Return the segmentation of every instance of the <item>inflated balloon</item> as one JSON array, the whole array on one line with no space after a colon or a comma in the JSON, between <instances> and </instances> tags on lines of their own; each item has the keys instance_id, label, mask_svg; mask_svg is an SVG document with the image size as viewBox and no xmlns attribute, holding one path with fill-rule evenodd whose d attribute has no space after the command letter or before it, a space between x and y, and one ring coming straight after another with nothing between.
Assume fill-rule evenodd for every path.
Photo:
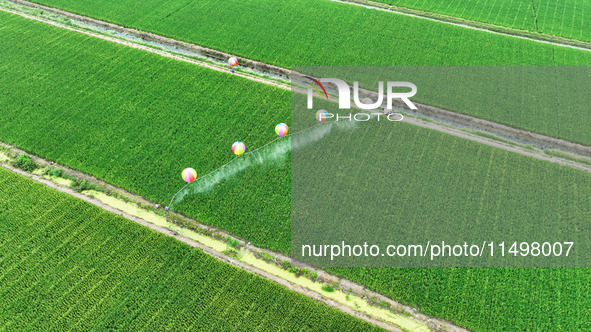
<instances>
[{"instance_id":1,"label":"inflated balloon","mask_svg":"<svg viewBox=\"0 0 591 332\"><path fill-rule=\"evenodd\" d=\"M197 175L196 171L192 168L187 168L183 170L182 174L183 180L189 183L194 182L197 176Z\"/></svg>"},{"instance_id":2,"label":"inflated balloon","mask_svg":"<svg viewBox=\"0 0 591 332\"><path fill-rule=\"evenodd\" d=\"M316 113L316 117L317 121L321 122L325 122L328 118L329 113L324 110L320 110Z\"/></svg>"},{"instance_id":3,"label":"inflated balloon","mask_svg":"<svg viewBox=\"0 0 591 332\"><path fill-rule=\"evenodd\" d=\"M232 67L234 67L238 65L238 61L235 57L231 57L228 61L229 65Z\"/></svg>"},{"instance_id":4,"label":"inflated balloon","mask_svg":"<svg viewBox=\"0 0 591 332\"><path fill-rule=\"evenodd\" d=\"M244 153L246 149L245 144L240 141L236 141L232 146L232 150L234 154L239 155L243 154Z\"/></svg>"},{"instance_id":5,"label":"inflated balloon","mask_svg":"<svg viewBox=\"0 0 591 332\"><path fill-rule=\"evenodd\" d=\"M282 137L286 135L288 133L289 129L287 125L283 123L280 123L276 125L275 130L278 136Z\"/></svg>"}]
</instances>

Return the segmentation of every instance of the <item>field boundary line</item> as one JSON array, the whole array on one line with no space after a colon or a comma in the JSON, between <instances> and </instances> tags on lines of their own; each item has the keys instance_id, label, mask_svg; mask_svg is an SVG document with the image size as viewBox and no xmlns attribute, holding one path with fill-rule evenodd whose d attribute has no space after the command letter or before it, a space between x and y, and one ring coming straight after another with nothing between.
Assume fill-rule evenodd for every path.
<instances>
[{"instance_id":1,"label":"field boundary line","mask_svg":"<svg viewBox=\"0 0 591 332\"><path fill-rule=\"evenodd\" d=\"M518 144L522 141L545 148L554 148L566 152L591 157L591 147L563 139L553 137L460 113L451 111L436 107L417 103L421 107L417 115L439 122L446 122L445 127L461 125L475 130L487 132L503 137L507 137ZM22 0L4 0L24 7L40 9L78 21L83 22L106 29L127 34L148 42L156 42L183 50L196 53L219 60L225 61L232 56L230 54L151 33L128 28L110 23ZM229 66L217 65L197 60L136 42L122 39L62 24L55 21L0 7L4 11L65 29L149 52L229 74L230 70ZM284 68L237 56L242 66L266 73L270 73L286 79L296 73ZM277 81L260 77L253 74L235 71L235 75L255 81L288 90L292 87L287 84L282 84ZM334 1L345 1L349 3L368 0L330 0ZM435 127L431 129L443 131ZM371 91L363 90L371 94Z\"/></svg>"},{"instance_id":2,"label":"field boundary line","mask_svg":"<svg viewBox=\"0 0 591 332\"><path fill-rule=\"evenodd\" d=\"M549 136L526 130L513 127L496 122L463 114L416 102L419 109L415 112L419 116L423 116L431 120L441 123L442 121L451 123L445 128L451 126L459 128L458 124L479 131L489 132L497 136L506 137L517 144L521 144L520 140L530 144L539 145L541 149L550 148L555 148L570 153L591 157L591 146L581 144L562 139ZM395 100L394 104L398 103ZM435 129L441 131L443 130Z\"/></svg>"},{"instance_id":3,"label":"field boundary line","mask_svg":"<svg viewBox=\"0 0 591 332\"><path fill-rule=\"evenodd\" d=\"M47 12L67 17L67 18L93 25L106 29L128 34L146 41L162 43L171 46L201 54L208 57L214 58L219 60L226 61L231 57L236 57L241 65L262 71L274 73L281 75L288 78L291 70L231 54L225 52L182 41L149 32L126 27L112 23L77 14L56 8L43 5L23 0L4 0L20 6L43 10ZM24 16L20 13L14 11L13 14ZM224 72L231 72L228 67ZM28 18L37 19L34 17L28 17L32 15L27 15ZM85 33L85 31L76 31L78 32ZM47 20L42 21L48 24ZM68 26L61 25L63 28Z\"/></svg>"},{"instance_id":4,"label":"field boundary line","mask_svg":"<svg viewBox=\"0 0 591 332\"><path fill-rule=\"evenodd\" d=\"M586 51L591 51L591 42L589 42L530 31L502 26L494 24L465 19L457 17L405 7L385 4L367 0L328 0L335 2L359 6L393 13L401 15L424 19L474 30L480 31L517 38L529 40L537 42Z\"/></svg>"},{"instance_id":5,"label":"field boundary line","mask_svg":"<svg viewBox=\"0 0 591 332\"><path fill-rule=\"evenodd\" d=\"M393 5L389 5L369 0L328 0L339 3L360 6L406 16L428 20L470 29L543 43L587 51L591 51L591 42L587 42L579 40L506 27L494 24L465 19L411 8ZM109 29L117 29L118 31L140 36L148 40L153 39L153 41L172 40L179 46L190 46L194 47L208 56L217 57L225 57L226 59L231 56L224 52L176 40L153 33L125 27L115 24L70 12L53 7L47 6L24 0L5 0L15 4L33 8L41 9L52 13L69 17L76 20L102 26ZM237 57L238 59L248 63L252 67L257 69L264 70L273 69L274 71L280 69L287 70L283 68L244 58Z\"/></svg>"},{"instance_id":6,"label":"field boundary line","mask_svg":"<svg viewBox=\"0 0 591 332\"><path fill-rule=\"evenodd\" d=\"M389 331L401 332L404 331L395 326L387 323L356 310L351 307L329 298L315 291L298 284L293 283L288 280L242 261L233 258L202 243L180 234L171 229L154 224L146 220L133 215L104 203L97 199L74 190L60 185L38 175L32 174L16 168L7 164L0 165L6 169L26 177L34 181L84 201L100 208L158 232L174 238L192 247L199 249L220 261L247 271L274 282L289 289L332 307L345 313L374 325L385 329ZM425 321L416 321L417 327L435 320L423 315L416 315L421 317L425 317ZM451 330L447 331L467 331L463 329L446 324ZM256 248L249 244L249 250ZM325 273L325 279L329 275ZM379 298L385 298L381 294ZM363 287L359 285L356 287Z\"/></svg>"},{"instance_id":7,"label":"field boundary line","mask_svg":"<svg viewBox=\"0 0 591 332\"><path fill-rule=\"evenodd\" d=\"M419 118L413 118L405 117L404 121L422 127L435 130L441 132L487 145L508 151L516 153L537 159L575 168L587 172L591 173L591 166L568 159L562 158L545 153L544 150L534 147L529 147L519 144L508 143L501 140L494 139L464 130L456 128L452 126L447 126L429 121L425 121Z\"/></svg>"},{"instance_id":8,"label":"field boundary line","mask_svg":"<svg viewBox=\"0 0 591 332\"><path fill-rule=\"evenodd\" d=\"M162 56L176 60L186 62L216 71L230 74L265 84L288 90L291 88L278 82L253 75L236 71L233 74L230 69L215 65L207 62L194 59L152 47L113 37L65 25L49 19L45 19L24 13L9 9L0 7L0 10L9 13L70 31L79 33L111 42Z\"/></svg>"},{"instance_id":9,"label":"field boundary line","mask_svg":"<svg viewBox=\"0 0 591 332\"><path fill-rule=\"evenodd\" d=\"M196 233L201 237L223 243L225 248L230 246L224 241L228 236L239 242L240 252L262 261L276 268L282 269L285 261L300 268L306 267L310 272L316 272L318 276L313 282L305 276L297 277L319 286L326 284L339 285L334 288L368 303L381 309L387 309L377 305L381 302L389 303L388 311L390 315L406 316L417 325L417 331L421 330L418 326L423 325L433 328L443 328L450 332L467 332L467 330L443 319L429 316L421 313L416 309L370 289L365 286L297 261L282 253L263 248L257 247L246 239L234 235L222 229L205 224L176 212L163 213L163 207L154 208L156 204L143 197L114 186L92 176L40 157L0 141L0 166L57 190L75 197L159 232L173 237L185 243L202 250L218 259L276 282L289 288L354 316L391 331L402 331L396 326L380 318L371 316L353 306L353 300L349 305L330 298L331 293L326 295L302 285L248 263L251 259L245 260L235 259L207 241L200 242L199 239L190 238L186 231ZM81 180L85 180L104 189L98 192L94 190L79 192L71 188L63 182L61 177L43 176L39 169L50 167L59 169L69 176ZM29 154L38 167L37 171L27 172L13 166L14 157L24 153ZM99 194L107 196L116 201L137 207L143 213L139 214L134 211L129 212L120 206L101 199ZM156 217L165 218L172 227L166 227L146 216L146 213ZM274 259L270 261L264 257L265 253Z\"/></svg>"}]
</instances>

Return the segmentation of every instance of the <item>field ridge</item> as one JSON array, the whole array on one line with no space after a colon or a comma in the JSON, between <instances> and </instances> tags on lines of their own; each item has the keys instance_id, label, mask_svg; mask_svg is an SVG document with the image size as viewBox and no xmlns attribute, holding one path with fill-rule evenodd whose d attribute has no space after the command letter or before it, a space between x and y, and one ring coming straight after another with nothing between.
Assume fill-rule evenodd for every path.
<instances>
[{"instance_id":1,"label":"field ridge","mask_svg":"<svg viewBox=\"0 0 591 332\"><path fill-rule=\"evenodd\" d=\"M220 261L255 274L279 284L289 289L374 325L390 331L402 332L397 327L339 302L275 274L266 271L216 250L207 245L178 232L154 223L134 214L127 212L93 197L92 193L78 192L48 178L26 172L0 161L0 167L65 194L82 200L104 210L122 217L155 231L171 237L192 247L197 248ZM320 276L318 282L322 283L326 280L337 280L342 289L356 289L351 293L369 297L377 297L382 301L391 302L392 308L398 308L407 312L414 312L413 308L401 304L394 300L383 295L364 288L363 286L348 280L332 275L325 271L307 266L311 271L316 271ZM411 318L418 321L419 326L428 323L434 326L445 326L447 331L467 331L460 327L444 321L417 313ZM246 245L246 240L239 240L241 246L245 246L244 250L253 253L270 253L277 259L283 261L291 261L291 259L279 253L256 247L250 244ZM55 168L67 169L67 167L33 156L34 160L41 165L51 165ZM138 196L127 192L123 189L110 186L115 191L137 201ZM180 216L187 221L192 222L205 229L221 231L214 227L201 224L184 216ZM147 203L154 204L140 197L143 204ZM88 174L84 179L90 178ZM120 198L114 198L123 202Z\"/></svg>"},{"instance_id":2,"label":"field ridge","mask_svg":"<svg viewBox=\"0 0 591 332\"><path fill-rule=\"evenodd\" d=\"M536 4L534 0L530 0L531 16L533 20L531 23L531 29L527 29L527 24L521 28L488 21L474 19L447 14L437 11L422 9L416 6L400 4L401 1L357 0L331 0L333 1L359 4L392 11L403 14L405 13L424 17L445 22L461 24L489 30L493 32L499 32L541 40L579 47L591 49L590 37L578 39L571 37L573 31L569 34L557 34L547 33L540 31L539 10L536 10Z\"/></svg>"},{"instance_id":3,"label":"field ridge","mask_svg":"<svg viewBox=\"0 0 591 332\"><path fill-rule=\"evenodd\" d=\"M536 28L535 32L520 29L516 29L500 25L467 19L406 7L394 5L386 5L382 3L369 0L329 0L331 1L354 5L361 5L402 15L422 18L466 28L472 29L519 38L524 38L529 40L552 44L552 45L575 48L580 50L591 51L591 42L537 32L537 16L535 20ZM68 14L84 21L91 18L42 4L25 0L5 0L13 3L33 8L38 8L58 14ZM182 7L175 10L175 12L181 11ZM167 17L175 13L169 13ZM189 6L188 2L185 6ZM533 9L535 14L535 6Z\"/></svg>"},{"instance_id":4,"label":"field ridge","mask_svg":"<svg viewBox=\"0 0 591 332\"><path fill-rule=\"evenodd\" d=\"M156 329L153 324L179 324L184 325L216 323L244 328L249 324L262 325L264 321L243 322L240 317L232 317L238 313L249 312L251 307L265 315L274 314L281 318L310 313L316 321L308 323L297 319L286 322L271 319L270 324L278 328L286 323L304 328L315 328L329 331L332 323L348 329L375 328L379 327L392 331L400 330L382 322L365 316L265 272L232 260L196 242L105 205L91 198L7 165L1 165L0 174L3 185L0 189L0 202L2 219L0 235L3 245L0 251L0 265L4 267L0 276L0 291L4 305L0 311L0 326L15 328L51 329L93 324L96 329L126 329L129 325L140 324L145 328ZM45 219L37 217L41 209L57 203L67 203L67 208L46 211ZM179 293L186 303L181 312L168 307L171 300L180 300ZM300 309L293 312L273 311L276 306L296 306ZM247 306L231 308L250 296L257 298L255 302L246 302ZM245 296L244 291L255 285L260 292ZM164 310L168 316L162 317L156 322L151 319ZM132 242L131 250L121 250L123 245ZM195 252L179 242L201 249ZM172 279L180 283L177 288L170 284ZM188 282L200 287L186 288ZM338 317L343 321L334 322L330 319ZM118 237L129 241L113 241ZM44 222L44 227L33 227ZM164 286L170 292L161 292ZM152 301L146 301L145 296L151 297ZM163 305L154 307L153 302ZM228 275L219 275L220 270ZM83 278L70 278L79 275ZM128 223L123 218L133 221Z\"/></svg>"},{"instance_id":5,"label":"field ridge","mask_svg":"<svg viewBox=\"0 0 591 332\"><path fill-rule=\"evenodd\" d=\"M426 117L437 122L447 122L442 126L430 125L431 129L448 132L449 126L458 127L458 124L475 130L487 132L500 137L508 138L519 144L525 140L528 144L535 144L543 149L551 148L574 154L591 157L591 145L586 145L550 136L470 115L420 103L415 104L422 106L415 113L422 117ZM85 22L108 29L128 34L149 42L153 41L182 49L188 51L206 55L217 60L225 61L233 55L220 51L215 50L148 32L128 28L111 23L22 0L5 0L16 3L26 3L35 8L39 8L80 21ZM212 64L202 61L195 60L179 54L174 54L165 50L159 50L131 39L125 40L77 28L73 26L68 26L47 18L42 18L17 11L0 7L4 11L65 29L156 54L221 72L229 72L228 68L222 65ZM238 57L242 66L266 73L275 74L287 78L293 71L256 60ZM289 89L289 86L279 83L275 80L268 79L246 72L237 72L233 74L258 82L274 86L284 89ZM482 142L480 137L461 135L461 137ZM579 165L581 169L585 170L587 165ZM417 120L410 120L412 124L417 124ZM341 0L345 1L356 1L354 0Z\"/></svg>"}]
</instances>

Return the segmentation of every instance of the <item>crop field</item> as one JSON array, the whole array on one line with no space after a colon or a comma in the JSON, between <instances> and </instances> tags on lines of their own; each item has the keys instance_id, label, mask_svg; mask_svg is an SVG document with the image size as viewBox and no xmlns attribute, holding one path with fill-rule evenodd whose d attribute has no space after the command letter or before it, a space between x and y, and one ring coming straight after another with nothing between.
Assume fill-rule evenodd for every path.
<instances>
[{"instance_id":1,"label":"crop field","mask_svg":"<svg viewBox=\"0 0 591 332\"><path fill-rule=\"evenodd\" d=\"M527 225L529 220L535 220L539 229L527 232L537 238L552 237L541 233L559 234L561 226L577 224L582 233L591 218L591 174L577 170L501 150L441 133L410 126L390 129L388 123L381 127L357 125L355 138L390 136L378 142L386 147L380 156L366 154L368 162L358 165L365 180L357 182L345 177L342 183L330 177L330 184L341 189L339 197L326 195L326 204L345 206L349 202L356 202L345 210L353 224L366 221L360 214L376 216L379 204L368 209L361 193L364 182L373 183L369 174L384 173L379 187L371 191L385 206L392 206L387 222L396 225L406 225L403 229L428 234L432 231L425 225L436 225L435 230L448 239L470 240L469 229L481 224L504 228L494 239L515 234L514 225ZM587 268L387 268L331 267L326 270L355 281L401 301L419 307L426 313L451 320L474 331L528 330L537 331L561 330L566 331L585 331L591 328L591 271ZM322 169L332 169L321 160L342 160L335 157L358 149L361 156L368 148L361 144L338 144L347 140L348 133L336 132L319 144L293 154L293 173L305 160L312 174L325 175ZM326 217L321 224L332 232L349 231L355 226L347 226L348 220L343 216L331 227ZM376 243L382 235L363 234L368 243ZM390 172L383 170L384 160L396 171ZM346 182L352 182L357 191L347 190ZM346 167L341 164L338 172L349 174ZM316 199L311 190L298 189ZM406 240L415 244L415 237L409 235ZM339 213L328 207L328 213ZM303 154L310 154L318 158L307 157ZM349 157L344 160L363 160ZM509 225L498 221L512 221ZM426 238L438 238L432 234ZM321 148L326 143L330 148ZM377 142L370 138L367 142Z\"/></svg>"},{"instance_id":2,"label":"crop field","mask_svg":"<svg viewBox=\"0 0 591 332\"><path fill-rule=\"evenodd\" d=\"M379 329L272 282L219 261L170 237L161 234L8 171L0 167L0 329L5 330L170 330L238 330L242 331L265 330L312 330L316 331L375 330Z\"/></svg>"},{"instance_id":3,"label":"crop field","mask_svg":"<svg viewBox=\"0 0 591 332\"><path fill-rule=\"evenodd\" d=\"M492 24L510 28L536 32L583 41L591 41L591 31L585 28L591 18L588 14L591 6L588 1L580 0L550 1L520 1L508 0L478 1L460 0L444 1L440 0L432 1L406 0L374 0L374 1L397 6L474 21Z\"/></svg>"},{"instance_id":4,"label":"crop field","mask_svg":"<svg viewBox=\"0 0 591 332\"><path fill-rule=\"evenodd\" d=\"M6 87L0 99L0 140L11 143L31 152L93 175L163 204L183 185L177 171L189 165L195 166L201 176L232 159L230 145L237 140L245 141L249 149L260 146L274 138L273 125L279 122L289 122L290 99L286 91L102 41L47 27L8 14L0 14L11 28L0 31L6 46L0 52L5 60L0 84ZM249 169L225 180L203 195L193 195L174 208L204 222L246 237L254 243L277 250L288 251L290 234L289 215L290 171L288 154L273 163ZM449 137L449 142L442 146L434 139L423 138L425 145L452 157L451 147L459 143L475 149L474 145ZM399 133L402 141L407 137L425 137L426 130L417 132L410 126L402 125ZM486 162L472 166L470 154L465 154L466 166L485 172ZM459 205L467 216L471 213L458 196L458 204L449 206L451 212ZM401 162L414 151L409 149L399 155ZM105 62L116 57L117 65L106 67ZM24 35L29 35L28 43L15 43ZM59 56L76 52L75 58ZM516 168L513 177L522 177ZM38 55L39 47L48 50ZM29 74L23 77L24 67ZM514 158L518 165L522 158ZM220 97L207 97L212 93Z\"/></svg>"},{"instance_id":5,"label":"crop field","mask_svg":"<svg viewBox=\"0 0 591 332\"><path fill-rule=\"evenodd\" d=\"M438 0L425 2L416 0L374 0L377 2L443 15L474 21L493 24L521 30L535 31L535 18L532 3L532 1L514 1L508 0L478 1L460 0L442 1Z\"/></svg>"},{"instance_id":6,"label":"crop field","mask_svg":"<svg viewBox=\"0 0 591 332\"><path fill-rule=\"evenodd\" d=\"M178 174L187 165L195 167L201 176L234 158L230 148L233 142L241 139L251 150L275 138L274 125L280 122L290 123L290 92L276 88L92 38L49 27L1 12L0 19L5 26L0 33L3 40L0 85L4 88L0 98L0 140L15 144L28 151L93 175L160 203L166 203L184 183ZM285 250L289 245L289 225L282 221L289 219L289 171L285 162L281 165L247 170L239 184L228 189L235 195L226 195L204 202L203 206L187 212L209 223L239 234L252 234L256 242L282 243L276 246ZM253 222L261 222L270 228L254 232ZM218 211L207 215L201 211ZM22 43L23 36L27 36L28 42ZM260 205L269 207L261 211Z\"/></svg>"},{"instance_id":7,"label":"crop field","mask_svg":"<svg viewBox=\"0 0 591 332\"><path fill-rule=\"evenodd\" d=\"M285 90L122 46L0 12L0 141L92 175L163 205L185 184L179 176L183 167L194 167L201 176L232 160L231 143L241 139L250 151L276 138L273 128L279 122L290 124L290 92ZM0 329L109 329L312 330L368 330L371 326L248 273L235 269L181 243L0 169ZM491 65L588 65L591 53L455 27L444 24L321 0L276 1L270 0L207 0L191 2L152 0L91 1L43 0L37 2L289 68L298 65L432 65L436 66ZM591 219L591 174L404 123L396 123L391 137L399 143L389 156L399 168L401 181L387 193L406 202L402 217L412 225L415 221L508 219L586 223ZM332 272L431 314L476 331L517 330L591 330L591 270L580 268L328 268ZM206 189L175 204L174 210L237 235L258 246L285 253L290 252L290 152L270 154L258 165L240 170L211 185L196 181ZM457 111L591 146L590 117L585 113L558 112L542 104L538 114L511 116L471 109ZM499 0L463 17L459 13L465 1L447 9L456 16L519 26L519 14L499 18L503 12L515 9L520 13L530 4L495 7ZM540 25L549 31L570 31L587 38L576 17L559 28ZM568 17L566 9L560 16L557 5L545 4L556 12L540 11L537 16Z\"/></svg>"},{"instance_id":8,"label":"crop field","mask_svg":"<svg viewBox=\"0 0 591 332\"><path fill-rule=\"evenodd\" d=\"M324 0L275 1L271 0L230 0L226 1L206 0L188 2L179 0L150 0L139 3L134 0L122 0L115 4L106 0L95 1L61 0L35 0L39 3L122 25L159 34L287 68L294 66L334 65L361 66L427 66L453 66L476 65L488 66L583 65L588 63L590 56L587 52L563 48L510 37L486 33L426 20ZM471 9L487 11L486 7L472 5ZM463 0L457 5L467 7L467 1ZM496 0L492 3L508 3L508 0ZM526 7L532 2L524 1ZM589 33L588 29L577 29Z\"/></svg>"},{"instance_id":9,"label":"crop field","mask_svg":"<svg viewBox=\"0 0 591 332\"><path fill-rule=\"evenodd\" d=\"M38 2L119 24L156 33L249 58L289 68L296 66L491 66L520 66L587 65L591 60L591 52L565 48L504 36L491 34L426 20L322 0L275 1L271 0L233 0L221 2L213 0L193 2L150 0L138 4L136 0L125 0L114 4L110 1L91 1L54 0ZM567 111L546 110L548 114L537 116L507 116L502 112L481 112L468 108L452 108L458 112L472 115L508 125L586 144L591 144L591 137L586 136L589 118L586 114L572 114ZM560 130L546 120L548 116L564 118L551 122L562 124Z\"/></svg>"},{"instance_id":10,"label":"crop field","mask_svg":"<svg viewBox=\"0 0 591 332\"><path fill-rule=\"evenodd\" d=\"M330 268L329 271L345 276L408 304L416 306L426 313L451 320L476 331L587 331L591 329L591 271L587 268L378 268Z\"/></svg>"},{"instance_id":11,"label":"crop field","mask_svg":"<svg viewBox=\"0 0 591 332\"><path fill-rule=\"evenodd\" d=\"M591 40L591 32L588 28L591 17L588 12L591 10L591 5L588 1L580 0L567 0L565 1L535 1L536 5L536 13L538 20L538 32L548 34L590 42Z\"/></svg>"}]
</instances>

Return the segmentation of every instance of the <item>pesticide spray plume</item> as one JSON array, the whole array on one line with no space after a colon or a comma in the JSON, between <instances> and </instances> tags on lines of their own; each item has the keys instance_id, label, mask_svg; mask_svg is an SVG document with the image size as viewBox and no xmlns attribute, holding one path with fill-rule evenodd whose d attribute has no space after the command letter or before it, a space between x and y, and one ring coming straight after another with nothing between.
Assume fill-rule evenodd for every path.
<instances>
[{"instance_id":1,"label":"pesticide spray plume","mask_svg":"<svg viewBox=\"0 0 591 332\"><path fill-rule=\"evenodd\" d=\"M321 123L291 134L285 137L280 137L252 151L245 153L241 156L233 159L226 164L199 178L184 187L178 192L173 197L168 207L172 207L172 205L182 202L187 195L205 193L224 180L236 175L250 167L266 164L273 162L280 162L284 160L292 150L296 150L305 146L309 145L322 139L330 133L334 127L344 130L350 130L355 128L355 121L342 121L340 122L332 121Z\"/></svg>"},{"instance_id":2,"label":"pesticide spray plume","mask_svg":"<svg viewBox=\"0 0 591 332\"><path fill-rule=\"evenodd\" d=\"M286 157L290 149L290 138L287 138L263 149L251 152L242 156L235 158L227 164L196 180L178 193L172 203L174 204L179 203L188 195L203 193L210 191L216 185L224 180L236 175L250 167L265 164L271 162L277 162Z\"/></svg>"},{"instance_id":3,"label":"pesticide spray plume","mask_svg":"<svg viewBox=\"0 0 591 332\"><path fill-rule=\"evenodd\" d=\"M332 130L335 127L341 130L354 130L358 121L337 121L322 122L302 130L290 134L283 137L279 137L254 150L245 153L231 160L222 166L202 176L191 183L186 185L174 195L166 208L167 212L174 204L182 202L187 195L197 194L209 192L213 187L224 180L236 175L250 167L269 163L282 161L292 150L296 150L320 140L327 136ZM368 114L372 118L378 115L378 113L372 112L361 112Z\"/></svg>"}]
</instances>

